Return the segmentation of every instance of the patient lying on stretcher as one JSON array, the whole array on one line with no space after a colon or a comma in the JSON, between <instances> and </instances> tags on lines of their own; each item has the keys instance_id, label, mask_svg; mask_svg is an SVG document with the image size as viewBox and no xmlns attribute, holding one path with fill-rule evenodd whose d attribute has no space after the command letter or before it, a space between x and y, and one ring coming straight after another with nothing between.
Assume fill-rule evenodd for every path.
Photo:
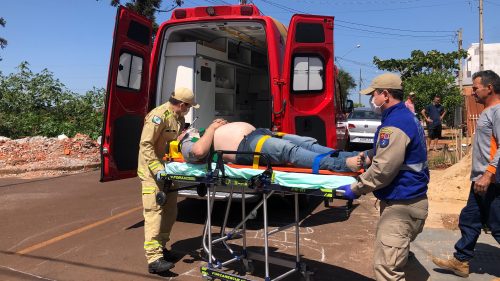
<instances>
[{"instance_id":1,"label":"patient lying on stretcher","mask_svg":"<svg viewBox=\"0 0 500 281\"><path fill-rule=\"evenodd\" d=\"M217 119L201 134L195 129L190 129L179 137L182 154L186 162L193 163L206 162L211 150L212 144L214 150L222 150L242 152L261 152L269 155L272 165L284 165L291 164L297 167L312 168L314 161L318 155L327 154L319 160L319 169L334 171L358 171L362 164L362 154L358 152L336 152L330 148L319 145L317 139L290 134L277 134L262 128L257 129L249 123L241 122L234 122L230 123L223 119ZM223 161L245 165L252 165L253 155L243 154L223 154Z\"/></svg>"}]
</instances>

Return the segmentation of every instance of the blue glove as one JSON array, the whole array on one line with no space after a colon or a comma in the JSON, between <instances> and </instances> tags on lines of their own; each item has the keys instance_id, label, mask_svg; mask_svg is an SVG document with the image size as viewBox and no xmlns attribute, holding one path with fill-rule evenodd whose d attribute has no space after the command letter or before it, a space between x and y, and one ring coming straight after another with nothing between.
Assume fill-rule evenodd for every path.
<instances>
[{"instance_id":1,"label":"blue glove","mask_svg":"<svg viewBox=\"0 0 500 281\"><path fill-rule=\"evenodd\" d=\"M167 174L165 170L160 170L156 175L156 181L162 181L166 179L167 175Z\"/></svg>"},{"instance_id":2,"label":"blue glove","mask_svg":"<svg viewBox=\"0 0 500 281\"><path fill-rule=\"evenodd\" d=\"M344 185L337 188L336 190L343 191L344 191L343 196L344 197L351 200L359 198L360 196L353 193L352 189L350 184L346 185Z\"/></svg>"}]
</instances>

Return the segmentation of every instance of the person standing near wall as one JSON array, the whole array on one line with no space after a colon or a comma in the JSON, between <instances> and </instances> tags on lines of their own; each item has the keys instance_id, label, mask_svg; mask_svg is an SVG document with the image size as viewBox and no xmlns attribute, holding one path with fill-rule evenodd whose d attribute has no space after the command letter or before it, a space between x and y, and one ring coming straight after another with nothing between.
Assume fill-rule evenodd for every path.
<instances>
[{"instance_id":1,"label":"person standing near wall","mask_svg":"<svg viewBox=\"0 0 500 281\"><path fill-rule=\"evenodd\" d=\"M429 150L437 150L438 145L438 141L441 137L442 131L442 121L446 113L446 111L441 104L441 99L439 96L435 96L432 103L424 108L421 113L427 123L428 137L428 146ZM434 144L431 143L434 139Z\"/></svg>"},{"instance_id":2,"label":"person standing near wall","mask_svg":"<svg viewBox=\"0 0 500 281\"><path fill-rule=\"evenodd\" d=\"M415 114L415 106L414 104L415 94L414 92L410 92L406 101L405 100L405 105L411 112Z\"/></svg>"},{"instance_id":3,"label":"person standing near wall","mask_svg":"<svg viewBox=\"0 0 500 281\"><path fill-rule=\"evenodd\" d=\"M343 190L345 198L354 199L363 194L371 192L380 200L380 218L377 226L374 255L374 268L376 280L405 280L404 268L408 260L410 244L422 230L428 214L428 204L427 193L429 178L429 173L424 131L415 115L407 109L402 101L403 97L402 81L398 75L387 73L374 78L369 88L365 89L360 93L371 95L371 102L375 112L382 111L382 122L375 135L375 142L373 150L368 153L373 155L370 166L365 173L360 175L358 181L350 185L341 186L336 190Z\"/></svg>"},{"instance_id":4,"label":"person standing near wall","mask_svg":"<svg viewBox=\"0 0 500 281\"><path fill-rule=\"evenodd\" d=\"M476 72L472 77L473 81L473 95L477 102L485 106L478 119L476 131L474 136L471 175L471 188L466 206L462 209L459 219L459 228L461 232L461 238L455 243L455 252L451 258L443 259L434 257L433 261L438 267L449 270L462 277L467 277L469 273L469 262L474 256L474 249L483 227L488 227L496 241L500 244L500 184L495 182L495 175L498 171L498 164L500 160L500 77L494 72L490 70Z\"/></svg>"},{"instance_id":5,"label":"person standing near wall","mask_svg":"<svg viewBox=\"0 0 500 281\"><path fill-rule=\"evenodd\" d=\"M138 160L138 175L141 180L145 238L144 246L149 273L160 274L170 270L174 265L171 261L167 261L168 253L164 247L169 240L171 231L177 215L177 193L167 193L166 203L162 206L156 202L156 194L163 190L163 179L166 175L162 159L170 141L176 140L184 128L185 121L184 117L189 111L191 107L197 108L200 106L194 102L194 93L188 88L177 88L172 94L168 102L161 105L152 110L145 118L141 136Z\"/></svg>"}]
</instances>

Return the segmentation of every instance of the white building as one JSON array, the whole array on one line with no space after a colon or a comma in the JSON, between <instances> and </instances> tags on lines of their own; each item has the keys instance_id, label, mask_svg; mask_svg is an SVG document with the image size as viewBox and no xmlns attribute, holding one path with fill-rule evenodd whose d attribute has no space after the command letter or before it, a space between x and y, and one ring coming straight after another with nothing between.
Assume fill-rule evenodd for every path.
<instances>
[{"instance_id":1,"label":"white building","mask_svg":"<svg viewBox=\"0 0 500 281\"><path fill-rule=\"evenodd\" d=\"M472 85L472 76L475 72L479 71L479 43L473 43L468 50L468 56L464 68L463 85ZM492 70L500 75L500 43L494 43L490 44L484 44L484 70Z\"/></svg>"}]
</instances>

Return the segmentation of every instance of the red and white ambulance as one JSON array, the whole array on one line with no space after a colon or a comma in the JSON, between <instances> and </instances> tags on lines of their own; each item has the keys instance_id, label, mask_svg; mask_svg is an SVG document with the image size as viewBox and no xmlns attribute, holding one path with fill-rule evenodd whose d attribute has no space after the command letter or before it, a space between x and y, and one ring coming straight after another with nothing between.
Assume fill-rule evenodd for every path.
<instances>
[{"instance_id":1,"label":"red and white ambulance","mask_svg":"<svg viewBox=\"0 0 500 281\"><path fill-rule=\"evenodd\" d=\"M152 22L124 7L118 8L109 72L102 143L102 165L101 182L135 176L139 143L144 117L151 109L167 101L172 91L178 87L187 87L193 90L201 107L190 112L186 117L186 123L190 123L197 119L195 127L207 127L214 118L221 117L231 121L244 121L259 127L317 138L320 144L343 150L347 139L345 120L345 102L338 93L335 81L337 71L334 62L334 18L330 16L306 15L299 14L292 16L288 28L271 17L263 15L255 5L234 5L185 8L179 8L173 11L171 19L161 24L153 40Z\"/></svg>"}]
</instances>

